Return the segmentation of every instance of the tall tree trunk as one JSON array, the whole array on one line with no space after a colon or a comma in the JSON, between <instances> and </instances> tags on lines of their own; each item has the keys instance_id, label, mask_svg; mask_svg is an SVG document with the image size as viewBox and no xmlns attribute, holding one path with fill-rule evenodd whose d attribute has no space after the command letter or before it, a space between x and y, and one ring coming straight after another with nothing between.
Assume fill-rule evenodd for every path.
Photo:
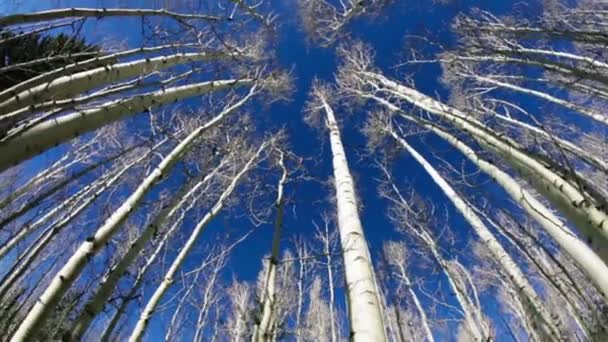
<instances>
[{"instance_id":1,"label":"tall tree trunk","mask_svg":"<svg viewBox=\"0 0 608 342\"><path fill-rule=\"evenodd\" d=\"M254 328L255 333L252 337L252 341L260 341L258 342L268 341L271 336L270 324L274 311L276 304L276 274L278 266L283 222L284 200L284 188L287 181L288 173L284 159L284 152L278 150L279 156L279 167L283 170L277 186L277 196L275 201L276 213L275 224L271 248L271 253L268 267L266 274L262 292L261 304L262 310L260 321L258 326Z\"/></svg>"},{"instance_id":2,"label":"tall tree trunk","mask_svg":"<svg viewBox=\"0 0 608 342\"><path fill-rule=\"evenodd\" d=\"M86 304L81 314L75 319L75 323L71 330L71 340L80 340L89 327L93 320L102 310L114 291L120 279L137 258L140 254L146 245L158 232L162 228L166 221L173 217L177 212L181 208L186 204L187 200L197 192L203 185L208 183L213 177L217 176L218 171L224 164L222 160L219 166L201 179L194 182L186 182L180 191L174 196L171 201L142 232L138 238L129 245L129 249L103 279L96 292ZM154 258L150 257L148 262ZM172 229L166 233L172 232Z\"/></svg>"},{"instance_id":3,"label":"tall tree trunk","mask_svg":"<svg viewBox=\"0 0 608 342\"><path fill-rule=\"evenodd\" d=\"M97 68L57 78L47 83L36 86L20 93L0 104L0 124L7 120L12 121L20 120L11 113L21 108L27 107L42 103L48 100L59 100L72 97L103 85L110 84L137 76L191 62L215 60L229 56L223 53L179 53L173 55L142 59Z\"/></svg>"},{"instance_id":4,"label":"tall tree trunk","mask_svg":"<svg viewBox=\"0 0 608 342\"><path fill-rule=\"evenodd\" d=\"M204 125L199 127L192 132L174 148L144 180L122 205L118 208L92 236L86 239L53 279L39 299L24 319L13 337L14 342L29 341L42 327L52 309L56 305L92 258L106 243L114 234L121 225L137 207L147 192L168 173L184 154L194 146L204 132L218 124L227 116L239 108L251 97L255 94L255 85L246 97L226 109Z\"/></svg>"},{"instance_id":5,"label":"tall tree trunk","mask_svg":"<svg viewBox=\"0 0 608 342\"><path fill-rule=\"evenodd\" d=\"M54 20L75 17L86 17L101 18L111 16L132 16L136 17L147 16L165 16L183 20L199 19L200 20L217 21L221 19L220 17L197 14L183 14L170 11L163 9L133 9L111 8L64 8L23 14L15 14L6 16L0 19L0 26L6 26Z\"/></svg>"},{"instance_id":6,"label":"tall tree trunk","mask_svg":"<svg viewBox=\"0 0 608 342\"><path fill-rule=\"evenodd\" d=\"M130 342L140 341L151 318L161 299L172 284L175 275L185 260L190 251L194 246L198 238L207 226L221 211L224 207L227 200L239 183L244 175L254 166L254 164L266 148L268 148L269 142L264 142L243 167L233 178L228 186L220 196L216 203L204 217L199 222L196 226L186 242L180 250L179 253L165 274L162 281L146 304L129 338Z\"/></svg>"},{"instance_id":7,"label":"tall tree trunk","mask_svg":"<svg viewBox=\"0 0 608 342\"><path fill-rule=\"evenodd\" d=\"M76 136L91 131L118 120L143 111L176 101L181 99L239 86L251 86L254 81L249 79L241 80L226 80L205 82L170 88L105 103L96 108L84 110L62 116L58 118L40 123L28 129L0 146L0 172L13 165L28 159Z\"/></svg>"},{"instance_id":8,"label":"tall tree trunk","mask_svg":"<svg viewBox=\"0 0 608 342\"><path fill-rule=\"evenodd\" d=\"M400 144L425 170L433 180L441 189L458 210L464 217L496 260L503 268L518 289L520 295L525 298L525 302L529 305L526 309L533 321L537 321L541 323L540 330L551 340L561 340L560 323L552 318L551 314L547 311L538 295L532 286L528 281L525 275L508 253L504 249L500 243L482 221L459 195L437 171L433 166L404 140L393 132L393 136Z\"/></svg>"},{"instance_id":9,"label":"tall tree trunk","mask_svg":"<svg viewBox=\"0 0 608 342\"><path fill-rule=\"evenodd\" d=\"M385 331L380 304L378 291L374 277L372 261L359 216L354 184L349 169L344 149L342 145L339 128L332 109L322 94L319 98L326 115L326 124L329 131L330 140L333 157L334 179L336 189L338 222L344 261L346 288L348 302L350 326L350 339L355 342L365 342L386 341Z\"/></svg>"},{"instance_id":10,"label":"tall tree trunk","mask_svg":"<svg viewBox=\"0 0 608 342\"><path fill-rule=\"evenodd\" d=\"M571 232L565 223L531 193L519 184L515 179L492 163L479 156L476 152L455 136L427 121L410 116L403 116L407 119L411 120L439 136L458 150L482 171L487 174L517 203L528 213L581 268L584 272L602 292L604 299L608 301L608 267L606 263L608 259L608 254L598 255L584 242ZM395 132L390 131L393 138L399 139ZM391 109L398 109L393 106Z\"/></svg>"},{"instance_id":11,"label":"tall tree trunk","mask_svg":"<svg viewBox=\"0 0 608 342\"><path fill-rule=\"evenodd\" d=\"M579 184L573 184L569 178L575 177L575 183L583 178L571 173L567 178L559 174L560 167L547 160L541 160L524 151L517 143L499 135L495 134L481 123L461 112L429 97L413 89L399 84L388 79L381 75L370 72L363 72L364 77L368 77L389 88L389 92L415 105L452 123L472 136L486 149L501 156L505 162L511 166L521 174L542 194L572 219L581 232L587 236L591 244L600 254L607 253L608 249L608 212L601 205L605 200L580 189Z\"/></svg>"}]
</instances>

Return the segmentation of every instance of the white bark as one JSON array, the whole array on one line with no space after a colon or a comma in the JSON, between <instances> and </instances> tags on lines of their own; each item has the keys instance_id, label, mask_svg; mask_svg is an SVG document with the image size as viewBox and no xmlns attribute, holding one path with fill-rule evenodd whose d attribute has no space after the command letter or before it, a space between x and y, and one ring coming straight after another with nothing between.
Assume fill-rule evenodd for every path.
<instances>
[{"instance_id":1,"label":"white bark","mask_svg":"<svg viewBox=\"0 0 608 342\"><path fill-rule=\"evenodd\" d=\"M46 64L55 62L60 61L68 61L79 58L84 57L94 57L100 55L102 52L92 51L90 52L71 53L60 55L50 56L24 62L12 64L0 68L0 75L7 72L15 70L21 70L29 68L38 64ZM0 44L4 43L7 40L2 40Z\"/></svg>"},{"instance_id":2,"label":"white bark","mask_svg":"<svg viewBox=\"0 0 608 342\"><path fill-rule=\"evenodd\" d=\"M389 80L381 75L369 72L363 72L368 77L377 80L384 85L392 89L391 93L427 111L451 122L461 129L474 137L484 148L501 156L505 162L511 166L531 182L538 192L544 195L574 221L576 225L585 235L590 237L590 244L602 255L608 252L608 213L600 205L593 205L591 196L553 170L547 165L527 153L514 142L504 137L494 134L480 122L461 112L429 97L413 89Z\"/></svg>"},{"instance_id":3,"label":"white bark","mask_svg":"<svg viewBox=\"0 0 608 342\"><path fill-rule=\"evenodd\" d=\"M329 293L328 303L330 312L330 326L331 342L337 342L339 338L336 322L335 293L333 262L332 252L334 254L333 243L334 240L329 231L329 221L325 219L323 232L317 229L318 232L317 237L323 244L323 249L325 256L325 266L327 275L328 283L327 285Z\"/></svg>"},{"instance_id":4,"label":"white bark","mask_svg":"<svg viewBox=\"0 0 608 342\"><path fill-rule=\"evenodd\" d=\"M100 313L111 296L118 282L127 270L137 258L146 245L156 234L161 229L165 222L174 216L180 208L184 206L188 199L198 191L214 177L217 176L218 171L224 164L222 161L221 164L194 185L187 183L181 191L173 197L172 202L155 217L154 221L147 226L136 240L129 245L129 248L120 260L109 272L101 283L96 293L87 303L81 315L77 318L75 323L71 330L71 340L80 340L89 327L96 315ZM154 259L154 257L149 257L148 262Z\"/></svg>"},{"instance_id":5,"label":"white bark","mask_svg":"<svg viewBox=\"0 0 608 342\"><path fill-rule=\"evenodd\" d=\"M87 175L91 174L97 169L109 163L127 153L131 149L127 149L117 154L101 160L96 160L85 167L73 173L67 174L56 183L52 184L49 188L42 191L35 191L39 189L33 190L33 195L27 200L17 209L11 212L0 220L0 230L9 223L13 222L26 214L54 195L65 189L67 185ZM89 151L90 155L88 157L98 157L96 151ZM87 157L78 158L78 162L86 161Z\"/></svg>"},{"instance_id":6,"label":"white bark","mask_svg":"<svg viewBox=\"0 0 608 342\"><path fill-rule=\"evenodd\" d=\"M608 294L608 259L608 255L604 254L598 255L591 248L572 233L566 224L532 194L519 184L515 179L492 163L478 156L476 152L455 136L426 121L410 116L403 117L413 121L436 134L449 143L463 154L481 170L488 175L505 190L505 192L531 216L577 264L601 291L604 294ZM382 102L392 110L399 110L398 108L386 102ZM397 139L393 131L392 136Z\"/></svg>"},{"instance_id":7,"label":"white bark","mask_svg":"<svg viewBox=\"0 0 608 342\"><path fill-rule=\"evenodd\" d=\"M296 255L299 263L299 267L297 289L297 296L298 298L296 306L295 329L295 336L296 342L300 342L302 339L302 313L304 302L303 304L304 288L304 279L307 272L308 250L304 242L300 241L300 243L296 244Z\"/></svg>"},{"instance_id":8,"label":"white bark","mask_svg":"<svg viewBox=\"0 0 608 342\"><path fill-rule=\"evenodd\" d=\"M194 47L194 45L186 44L169 44L157 46L137 48L101 56L77 62L46 72L22 82L0 92L0 103L4 102L26 90L33 88L41 84L50 82L63 76L77 73L84 69L90 69L115 63L118 59L128 57L142 53L151 53L169 49L176 49L188 47Z\"/></svg>"},{"instance_id":9,"label":"white bark","mask_svg":"<svg viewBox=\"0 0 608 342\"><path fill-rule=\"evenodd\" d=\"M14 201L18 201L22 196L33 190L37 189L51 182L60 175L68 170L72 166L77 163L85 161L90 156L83 152L96 140L95 138L90 142L85 144L76 149L75 153L69 153L65 154L51 165L48 167L40 171L37 175L33 177L25 184L18 189L10 191L7 196L0 201L0 210L3 210Z\"/></svg>"},{"instance_id":10,"label":"white bark","mask_svg":"<svg viewBox=\"0 0 608 342\"><path fill-rule=\"evenodd\" d=\"M241 80L226 80L205 82L170 88L129 98L109 102L101 105L97 108L85 110L65 115L55 119L41 123L27 130L4 144L0 145L0 171L70 139L77 135L88 132L120 119L148 109L153 108L185 98L234 87L252 85L254 81L249 79Z\"/></svg>"},{"instance_id":11,"label":"white bark","mask_svg":"<svg viewBox=\"0 0 608 342\"><path fill-rule=\"evenodd\" d=\"M50 99L60 100L79 94L103 85L131 78L140 75L176 66L184 63L213 60L228 55L215 53L179 53L173 55L142 59L105 66L53 79L52 81L28 89L16 95L0 104L0 122L11 121L12 115L10 113L19 109L44 102Z\"/></svg>"},{"instance_id":12,"label":"white bark","mask_svg":"<svg viewBox=\"0 0 608 342\"><path fill-rule=\"evenodd\" d=\"M417 293L414 290L413 285L409 277L404 264L406 259L405 254L406 252L404 244L389 242L389 247L387 255L388 261L390 264L397 268L398 272L396 275L401 283L406 287L409 294L420 317L420 322L422 325L422 329L426 338L427 342L434 342L435 340L432 330L429 324L429 321L424 308L418 297Z\"/></svg>"},{"instance_id":13,"label":"white bark","mask_svg":"<svg viewBox=\"0 0 608 342\"><path fill-rule=\"evenodd\" d=\"M107 189L120 179L121 176L125 173L133 166L145 159L155 149L167 140L165 139L150 150L146 151L144 155L131 162L115 175L110 174L109 176L102 175L98 181L90 183L78 191L67 199L48 211L41 217L32 223L22 226L16 234L3 244L0 248L0 258L4 256L31 233L43 226L54 216L60 213L67 212L67 215L62 219L52 224L52 233L49 239L59 233L63 227L67 226L70 222L91 204ZM82 198L87 198L80 205L74 207ZM101 183L100 189L96 190L97 182Z\"/></svg>"},{"instance_id":14,"label":"white bark","mask_svg":"<svg viewBox=\"0 0 608 342\"><path fill-rule=\"evenodd\" d=\"M149 73L128 81L116 84L112 84L101 89L85 95L62 100L54 100L29 106L10 113L5 115L6 120L0 123L0 132L6 131L5 135L0 139L1 144L17 136L22 132L52 117L75 108L80 108L84 105L91 109L100 103L93 102L97 99L111 96L122 92L124 93L142 87L155 87L158 89L166 87L179 80L191 75L194 72L191 70L179 75L173 76L163 80L145 83L144 80L149 77L156 75L156 72Z\"/></svg>"},{"instance_id":15,"label":"white bark","mask_svg":"<svg viewBox=\"0 0 608 342\"><path fill-rule=\"evenodd\" d=\"M147 192L168 173L176 162L191 148L204 132L218 124L223 119L241 107L255 92L255 85L248 95L235 104L226 109L204 125L196 129L177 145L143 181L129 197L105 222L95 233L84 242L70 258L54 278L34 306L26 316L13 337L13 341L28 341L41 328L52 308L56 305L78 276L89 261L105 244L127 218L137 207Z\"/></svg>"},{"instance_id":16,"label":"white bark","mask_svg":"<svg viewBox=\"0 0 608 342\"><path fill-rule=\"evenodd\" d=\"M608 174L608 164L600 158L589 153L571 142L554 135L540 128L510 117L496 113L492 113L493 117L512 125L525 129L540 136L544 139L550 142L555 143L561 148L586 162L588 164Z\"/></svg>"},{"instance_id":17,"label":"white bark","mask_svg":"<svg viewBox=\"0 0 608 342\"><path fill-rule=\"evenodd\" d=\"M135 160L130 162L121 169L116 172L88 185L77 193L75 197L71 197L65 202L51 211L52 213L56 209L63 211L68 204L67 214L64 217L50 225L41 236L42 238L34 245L30 246L29 250L26 256L20 260L18 268L13 270L8 276L0 285L0 298L28 268L36 258L53 239L81 213L93 203L103 193L121 179L122 176L134 166L144 160L158 147L166 141L165 139L154 147ZM32 225L31 230L36 229L48 220L47 214ZM20 240L24 238L26 234L19 234L5 246L14 246L14 240ZM71 207L82 199L84 199L78 206ZM20 232L29 232L24 229Z\"/></svg>"},{"instance_id":18,"label":"white bark","mask_svg":"<svg viewBox=\"0 0 608 342\"><path fill-rule=\"evenodd\" d=\"M199 285L199 276L204 267L201 265L194 275L192 280L184 292L180 296L178 304L173 314L168 326L165 336L164 340L167 342L177 339L174 335L178 332L179 328L178 324L179 324L178 320L185 303L189 298L192 291L196 285ZM203 264L207 261L204 259Z\"/></svg>"},{"instance_id":19,"label":"white bark","mask_svg":"<svg viewBox=\"0 0 608 342\"><path fill-rule=\"evenodd\" d=\"M603 69L608 70L608 64L602 62L596 58L588 57L566 52L549 50L526 48L519 45L511 48L513 50L499 50L499 53L514 54L534 55L539 56L546 56L559 58L566 59L574 61L581 62L583 66L593 68Z\"/></svg>"},{"instance_id":20,"label":"white bark","mask_svg":"<svg viewBox=\"0 0 608 342\"><path fill-rule=\"evenodd\" d=\"M264 150L268 147L268 142L264 142L260 147L234 177L228 186L221 195L215 204L210 210L197 224L186 242L180 250L177 256L165 274L162 281L146 304L129 338L130 342L140 341L151 318L162 297L173 283L173 279L200 235L211 221L218 215L223 208L227 200L239 183L244 175L251 169Z\"/></svg>"},{"instance_id":21,"label":"white bark","mask_svg":"<svg viewBox=\"0 0 608 342\"><path fill-rule=\"evenodd\" d=\"M343 147L337 122L332 109L322 95L319 97L326 115L326 122L329 132L332 153L337 202L337 212L344 262L346 289L348 302L351 337L353 342L365 342L386 341L386 337L378 291L374 277L372 262L368 247L360 220L353 181L349 170L345 152Z\"/></svg>"},{"instance_id":22,"label":"white bark","mask_svg":"<svg viewBox=\"0 0 608 342\"><path fill-rule=\"evenodd\" d=\"M210 307L216 303L218 294L221 290L216 287L219 275L226 263L224 251L220 250L219 253L221 253L219 259L215 263L213 270L211 272L210 279L207 280L204 291L202 301L202 305L199 309L199 313L197 319L193 341L196 342L203 342L205 328L209 314Z\"/></svg>"},{"instance_id":23,"label":"white bark","mask_svg":"<svg viewBox=\"0 0 608 342\"><path fill-rule=\"evenodd\" d=\"M585 30L578 29L573 27L569 29L557 29L546 27L516 26L508 26L501 23L488 24L484 22L483 26L475 27L472 30L478 30L485 33L496 34L506 34L524 38L529 37L545 37L570 40L572 41L590 44L598 44L602 46L608 43L608 38L605 33L601 31Z\"/></svg>"},{"instance_id":24,"label":"white bark","mask_svg":"<svg viewBox=\"0 0 608 342\"><path fill-rule=\"evenodd\" d=\"M191 200L187 207L183 209L180 215L172 220L172 224L163 234L161 240L157 242L153 252L148 255L146 262L138 271L138 273L128 293L122 300L120 305L109 320L109 322L101 335L101 341L108 342L113 332L121 317L126 310L129 302L133 298L144 282L146 273L154 264L169 240L181 225L188 211L192 209L205 193L203 190ZM112 281L116 284L118 275L123 263L128 263L125 257L130 254L126 254L116 267L111 272L101 286L97 293L89 303L96 303L102 301L101 293L104 292L104 288L109 288ZM184 196L183 200L187 201L190 195L195 193L191 192ZM218 167L211 173L214 173L220 168ZM179 203L177 207L182 207Z\"/></svg>"},{"instance_id":25,"label":"white bark","mask_svg":"<svg viewBox=\"0 0 608 342\"><path fill-rule=\"evenodd\" d=\"M520 295L525 298L528 305L527 311L531 314L533 319L542 322L541 327L549 338L559 340L561 335L559 327L559 322L555 322L551 315L545 308L540 298L519 267L501 245L492 233L483 222L459 195L437 171L433 166L404 140L393 132L393 136L399 143L425 170L472 227L481 240L517 287Z\"/></svg>"},{"instance_id":26,"label":"white bark","mask_svg":"<svg viewBox=\"0 0 608 342\"><path fill-rule=\"evenodd\" d=\"M464 75L469 76L481 82L490 84L524 94L537 97L547 101L564 107L565 108L578 112L592 119L604 124L608 124L608 116L598 112L548 94L543 92L513 84L497 80L493 78L476 75Z\"/></svg>"}]
</instances>

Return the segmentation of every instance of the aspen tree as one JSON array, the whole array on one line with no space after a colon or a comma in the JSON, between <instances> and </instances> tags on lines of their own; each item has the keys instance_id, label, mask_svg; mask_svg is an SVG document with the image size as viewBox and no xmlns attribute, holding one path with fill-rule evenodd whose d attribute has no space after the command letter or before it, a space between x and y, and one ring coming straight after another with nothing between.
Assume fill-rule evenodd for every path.
<instances>
[{"instance_id":1,"label":"aspen tree","mask_svg":"<svg viewBox=\"0 0 608 342\"><path fill-rule=\"evenodd\" d=\"M88 262L104 245L142 200L144 196L172 167L200 138L204 132L220 123L224 118L240 108L252 97L257 93L257 87L253 86L248 95L225 109L210 121L194 130L172 150L144 180L122 205L112 214L96 232L81 245L59 272L49 285L37 303L30 311L13 337L15 341L25 340L34 335L41 326L50 310L60 299L77 277Z\"/></svg>"},{"instance_id":2,"label":"aspen tree","mask_svg":"<svg viewBox=\"0 0 608 342\"><path fill-rule=\"evenodd\" d=\"M328 89L316 84L312 91L313 101L308 107L313 111L321 111L325 117L325 124L329 132L333 159L334 179L336 190L338 224L340 229L341 245L343 253L347 296L348 300L351 337L354 341L385 341L386 337L376 282L374 278L372 261L359 216L355 189L343 146L341 140L340 133L333 109L330 105Z\"/></svg>"},{"instance_id":3,"label":"aspen tree","mask_svg":"<svg viewBox=\"0 0 608 342\"><path fill-rule=\"evenodd\" d=\"M588 238L595 250L602 254L606 251L608 232L604 226L608 219L608 214L602 204L606 200L591 188L581 188L580 184L586 184L585 180L575 173L568 171L549 159L536 156L529 153L513 140L497 133L470 115L442 103L425 95L411 87L400 84L376 72L367 70L371 67L370 52L360 45L359 50L344 56L349 59L348 65L342 69L339 80L344 90L353 89L365 93L364 88L368 86L376 89L383 94L380 98L389 99L398 98L432 114L438 118L449 122L474 138L485 149L500 156L502 160L517 171L534 186L537 191L543 195L572 220L580 231Z\"/></svg>"},{"instance_id":4,"label":"aspen tree","mask_svg":"<svg viewBox=\"0 0 608 342\"><path fill-rule=\"evenodd\" d=\"M560 323L555 321L551 314L546 309L543 303L523 272L480 218L475 213L473 210L447 182L429 162L425 159L402 138L398 136L393 132L393 136L399 143L425 170L469 223L489 251L516 285L520 296L522 296L527 304L526 310L534 321L538 320L541 324L538 328L542 335L548 338L558 340L561 338Z\"/></svg>"},{"instance_id":5,"label":"aspen tree","mask_svg":"<svg viewBox=\"0 0 608 342\"><path fill-rule=\"evenodd\" d=\"M269 327L276 304L276 276L279 256L283 222L284 202L284 188L288 180L288 171L285 165L285 154L282 150L277 150L278 156L278 164L281 170L281 176L277 185L277 195L275 203L276 213L273 236L271 246L271 252L262 290L260 305L262 309L261 317L258 324L254 327L254 334L251 341L265 341L269 340L270 334Z\"/></svg>"},{"instance_id":6,"label":"aspen tree","mask_svg":"<svg viewBox=\"0 0 608 342\"><path fill-rule=\"evenodd\" d=\"M186 242L182 247L170 267L167 271L162 281L146 304L129 338L129 341L140 341L151 317L163 296L173 282L176 273L183 263L186 257L196 242L196 240L210 222L218 215L225 205L226 201L238 185L244 175L254 167L272 141L265 141L252 155L242 168L232 179L209 212L200 220Z\"/></svg>"}]
</instances>

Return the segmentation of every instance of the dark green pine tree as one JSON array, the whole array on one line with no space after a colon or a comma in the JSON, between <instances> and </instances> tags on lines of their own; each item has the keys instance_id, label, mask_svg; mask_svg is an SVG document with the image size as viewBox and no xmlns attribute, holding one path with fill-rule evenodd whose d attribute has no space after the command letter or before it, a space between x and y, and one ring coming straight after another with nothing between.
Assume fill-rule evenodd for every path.
<instances>
[{"instance_id":1,"label":"dark green pine tree","mask_svg":"<svg viewBox=\"0 0 608 342\"><path fill-rule=\"evenodd\" d=\"M5 43L0 43L0 90L3 90L39 74L48 71L79 61L93 57L93 55L75 56L73 55L87 52L94 53L100 53L99 46L87 44L83 38L77 38L63 33L53 36L37 34L26 35L22 37L16 37L19 35L12 32L5 32L0 35L0 41L7 40ZM66 56L64 58L38 62L22 68L2 71L3 67L39 60L56 56Z\"/></svg>"}]
</instances>

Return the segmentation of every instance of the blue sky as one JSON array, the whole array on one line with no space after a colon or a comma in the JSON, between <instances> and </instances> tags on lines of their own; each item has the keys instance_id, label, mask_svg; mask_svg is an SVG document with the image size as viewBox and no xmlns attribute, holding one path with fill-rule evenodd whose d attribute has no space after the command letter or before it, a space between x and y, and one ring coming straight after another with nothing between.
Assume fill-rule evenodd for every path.
<instances>
[{"instance_id":1,"label":"blue sky","mask_svg":"<svg viewBox=\"0 0 608 342\"><path fill-rule=\"evenodd\" d=\"M332 175L327 137L323 132L307 126L303 121L302 109L308 97L309 88L314 77L331 82L338 63L333 48L321 48L308 44L298 25L294 0L272 0L272 6L279 16L280 27L277 45L277 58L282 67L292 70L297 86L291 102L272 105L271 110L257 112L253 115L266 125L277 127L285 126L290 138L290 144L296 154L311 159L308 164L312 176L324 181ZM403 57L406 35L428 35L448 45L454 40L448 28L457 12L477 7L488 10L498 15L508 13L516 1L504 0L456 0L450 5L429 5L430 1L415 0L411 1L399 1L392 9L376 20L359 19L348 27L354 37L371 44L375 48L377 65L387 74L399 78L401 70L392 68ZM381 175L373 166L373 158L365 155L365 140L359 131L364 114L357 110L352 114L337 110L337 114L344 122L342 135L353 174L357 182L357 189L363 205L362 216L365 231L373 251L379 251L383 240L399 238L385 215L386 203L378 198L376 178ZM291 208L286 218L284 238L288 239L298 235L311 236L313 232L312 220L320 221L322 212L332 212L329 200L330 193L324 185L311 182L289 188L289 195L297 200L294 210L297 216L291 215ZM254 280L259 272L261 257L269 252L272 226L268 225L235 251L225 276L228 281L234 273L239 279ZM394 167L394 175L402 185L410 184L438 206L445 205L446 201L424 173L409 157L403 156ZM140 0L96 1L59 1L22 0L17 8L9 2L0 4L0 11L7 12L17 11L22 12L60 7L83 6L95 6L114 7L118 4L125 4L129 7L150 7L156 2ZM112 20L104 20L84 33L93 43L108 37L128 38L133 42L138 40L139 26L136 20L131 20L129 24L116 25ZM446 90L437 82L441 72L437 66L425 66L413 75L417 88L428 94L439 94L443 99L447 99ZM446 144L435 138L414 139L412 144L431 160L431 151L450 151ZM450 226L460 241L460 246L464 247L470 234L468 228L449 205ZM247 220L230 222L231 228L244 232L252 226ZM208 230L209 236L226 228L220 219ZM452 153L447 155L449 161L460 161L460 157ZM197 263L193 260L186 265L186 269ZM494 192L494 188L486 186L485 191ZM488 305L488 314L496 310Z\"/></svg>"}]
</instances>

